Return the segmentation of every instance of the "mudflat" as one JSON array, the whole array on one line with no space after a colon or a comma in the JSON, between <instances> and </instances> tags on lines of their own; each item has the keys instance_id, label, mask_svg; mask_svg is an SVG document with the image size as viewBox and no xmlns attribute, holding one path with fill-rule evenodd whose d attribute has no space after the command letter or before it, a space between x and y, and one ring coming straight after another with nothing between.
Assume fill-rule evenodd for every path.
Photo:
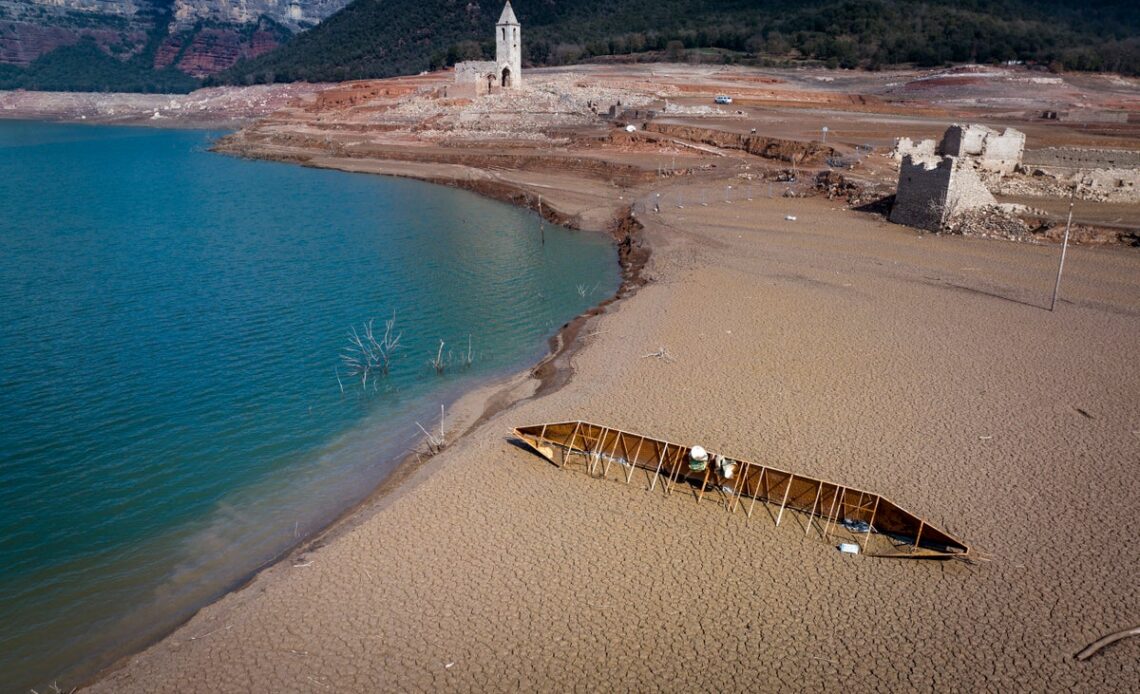
<instances>
[{"instance_id":1,"label":"mudflat","mask_svg":"<svg viewBox=\"0 0 1140 694\"><path fill-rule=\"evenodd\" d=\"M1126 691L1140 681L1140 639L1123 640L1082 663L1073 654L1106 633L1140 624L1140 523L1136 511L1140 453L1140 254L1123 247L1070 247L1058 307L1048 311L1059 251L1056 246L919 234L825 199L716 198L723 185L686 182L640 203L641 241L652 253L642 275L650 281L579 329L566 385L539 398L528 375L466 397L457 416L469 432L405 479L398 493L360 511L339 530L202 611L182 628L106 675L91 691L204 691L689 689L800 690L841 685L861 691L951 690ZM582 468L559 469L508 440L512 426L578 418L717 451L882 493L968 542L976 563L885 560L841 554L792 514L776 529L768 513L731 514L709 496L699 505L691 493L590 478ZM593 203L600 209L628 203L629 191L598 188ZM646 356L665 347L674 361ZM553 172L548 195L559 198Z\"/></svg>"}]
</instances>

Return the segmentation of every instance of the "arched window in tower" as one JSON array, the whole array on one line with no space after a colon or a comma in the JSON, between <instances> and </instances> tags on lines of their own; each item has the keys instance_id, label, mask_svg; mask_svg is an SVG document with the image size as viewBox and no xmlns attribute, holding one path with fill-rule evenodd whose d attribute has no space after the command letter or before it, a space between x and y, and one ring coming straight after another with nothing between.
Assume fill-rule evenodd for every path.
<instances>
[{"instance_id":1,"label":"arched window in tower","mask_svg":"<svg viewBox=\"0 0 1140 694\"><path fill-rule=\"evenodd\" d=\"M507 32L506 27L502 28L502 39L505 41L507 38Z\"/></svg>"}]
</instances>

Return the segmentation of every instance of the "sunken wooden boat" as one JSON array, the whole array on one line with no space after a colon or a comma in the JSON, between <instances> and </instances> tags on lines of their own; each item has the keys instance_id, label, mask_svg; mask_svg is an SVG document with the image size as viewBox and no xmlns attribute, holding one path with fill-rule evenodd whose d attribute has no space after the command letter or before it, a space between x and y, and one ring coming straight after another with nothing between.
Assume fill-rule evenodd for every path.
<instances>
[{"instance_id":1,"label":"sunken wooden boat","mask_svg":"<svg viewBox=\"0 0 1140 694\"><path fill-rule=\"evenodd\" d=\"M590 475L609 479L612 470L628 484L640 469L650 490L660 485L667 494L684 485L700 502L708 494L717 496L731 514L742 510L750 519L758 503L778 526L786 515L797 515L803 522L806 536L814 530L824 540L841 542L840 548L854 552L855 545L864 553L876 557L942 559L965 558L970 550L963 542L879 494L707 451L709 463L702 468L690 464L693 448L583 421L573 421L518 427L512 433L527 446L560 468L574 462L583 463Z\"/></svg>"}]
</instances>

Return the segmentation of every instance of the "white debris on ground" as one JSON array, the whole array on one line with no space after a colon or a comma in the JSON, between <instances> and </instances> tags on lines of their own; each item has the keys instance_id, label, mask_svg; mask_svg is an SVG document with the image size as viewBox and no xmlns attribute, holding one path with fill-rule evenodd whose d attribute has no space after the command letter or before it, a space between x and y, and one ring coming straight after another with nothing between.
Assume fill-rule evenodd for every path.
<instances>
[{"instance_id":1,"label":"white debris on ground","mask_svg":"<svg viewBox=\"0 0 1140 694\"><path fill-rule=\"evenodd\" d=\"M461 135L475 134L485 139L544 140L546 132L563 127L573 127L595 123L613 107L617 110L644 107L660 97L650 90L639 91L624 85L620 88L570 75L552 75L528 81L523 89L497 92L468 99L446 99L440 89L415 94L404 98L392 108L369 114L368 122L375 124L401 125L413 130L417 138L438 141ZM427 127L413 127L419 124Z\"/></svg>"},{"instance_id":2,"label":"white debris on ground","mask_svg":"<svg viewBox=\"0 0 1140 694\"><path fill-rule=\"evenodd\" d=\"M541 132L525 132L502 130L479 130L478 134L481 141L524 141L532 143L545 143L555 145L568 143L570 138L561 138L551 137ZM445 145L466 143L470 142L465 131L457 130L438 130L431 129L414 131L414 136L420 139L435 141ZM413 135L412 131L395 131L395 135Z\"/></svg>"},{"instance_id":3,"label":"white debris on ground","mask_svg":"<svg viewBox=\"0 0 1140 694\"><path fill-rule=\"evenodd\" d=\"M250 120L268 115L299 98L309 96L330 86L321 84L294 83L290 84L205 88L186 94L85 93L55 92L0 91L0 110L6 117L55 118L90 120L100 122L126 122L169 118L192 122Z\"/></svg>"},{"instance_id":4,"label":"white debris on ground","mask_svg":"<svg viewBox=\"0 0 1140 694\"><path fill-rule=\"evenodd\" d=\"M997 194L1008 196L1067 198L1075 186L1075 197L1080 200L1100 202L1140 203L1140 169L1098 169L1048 172L1042 169L1034 169L1028 173L992 178L986 181L988 187Z\"/></svg>"},{"instance_id":5,"label":"white debris on ground","mask_svg":"<svg viewBox=\"0 0 1140 694\"><path fill-rule=\"evenodd\" d=\"M726 117L738 115L737 112L729 112L721 108L704 105L680 105L666 101L662 113L673 116L681 115L690 116Z\"/></svg>"}]
</instances>

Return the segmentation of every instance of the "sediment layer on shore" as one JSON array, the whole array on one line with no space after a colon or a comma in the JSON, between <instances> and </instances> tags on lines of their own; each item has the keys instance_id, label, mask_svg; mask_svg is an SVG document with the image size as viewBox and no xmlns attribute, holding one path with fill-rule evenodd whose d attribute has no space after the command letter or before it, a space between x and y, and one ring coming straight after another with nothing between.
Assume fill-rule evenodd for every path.
<instances>
[{"instance_id":1,"label":"sediment layer on shore","mask_svg":"<svg viewBox=\"0 0 1140 694\"><path fill-rule=\"evenodd\" d=\"M786 221L787 201L757 200L666 212L642 220L652 252L646 271L655 280L587 325L569 384L546 397L526 399L494 415L416 474L416 483L330 543L266 572L100 682L95 691L219 690L259 681L275 687L505 688L667 682L690 687L819 686L843 682L868 689L1127 687L1136 677L1136 643L1123 642L1097 660L1079 664L1069 656L1103 633L1134 619L1136 546L1118 541L1137 531L1129 499L1118 491L1135 485L1139 382L1121 345L1137 342L1138 258L1122 249L1081 249L1069 256L1065 300L1054 314L1043 309L1055 257L1049 248L964 239L920 237L817 200L796 202L797 221ZM504 434L513 423L584 417L879 489L926 513L993 558L980 566L894 563L846 557L787 522L776 530L760 516L749 521L680 492L669 497L551 467L508 442ZM665 345L676 362L642 358ZM533 393L534 385L519 379L515 397ZM715 652L717 668L702 667Z\"/></svg>"},{"instance_id":2,"label":"sediment layer on shore","mask_svg":"<svg viewBox=\"0 0 1140 694\"><path fill-rule=\"evenodd\" d=\"M711 689L853 687L880 691L949 689L1122 690L1136 679L1140 643L1123 642L1084 664L1071 655L1102 634L1136 622L1137 586L1128 573L1140 560L1131 501L1140 436L1140 381L1127 346L1140 342L1140 256L1122 247L1070 249L1061 305L1047 312L1057 249L955 237L925 237L823 198L765 196L754 158L679 145L674 154L644 154L636 143L599 153L586 132L567 150L561 140L493 144L480 153L445 143L371 141L365 128L312 115L301 126L272 120L221 145L229 153L458 185L529 207L572 227L613 231L630 264L631 296L567 327L545 366L465 397L459 408L466 435L342 523L337 533L263 573L97 683L95 691L240 689L254 682L285 689L471 689L669 687ZM763 513L749 520L682 492L670 496L553 467L507 441L506 432L516 424L580 418L721 451L884 493L935 521L992 560L974 565L891 562L842 555L792 522L775 529ZM647 357L665 347L675 361Z\"/></svg>"}]
</instances>

